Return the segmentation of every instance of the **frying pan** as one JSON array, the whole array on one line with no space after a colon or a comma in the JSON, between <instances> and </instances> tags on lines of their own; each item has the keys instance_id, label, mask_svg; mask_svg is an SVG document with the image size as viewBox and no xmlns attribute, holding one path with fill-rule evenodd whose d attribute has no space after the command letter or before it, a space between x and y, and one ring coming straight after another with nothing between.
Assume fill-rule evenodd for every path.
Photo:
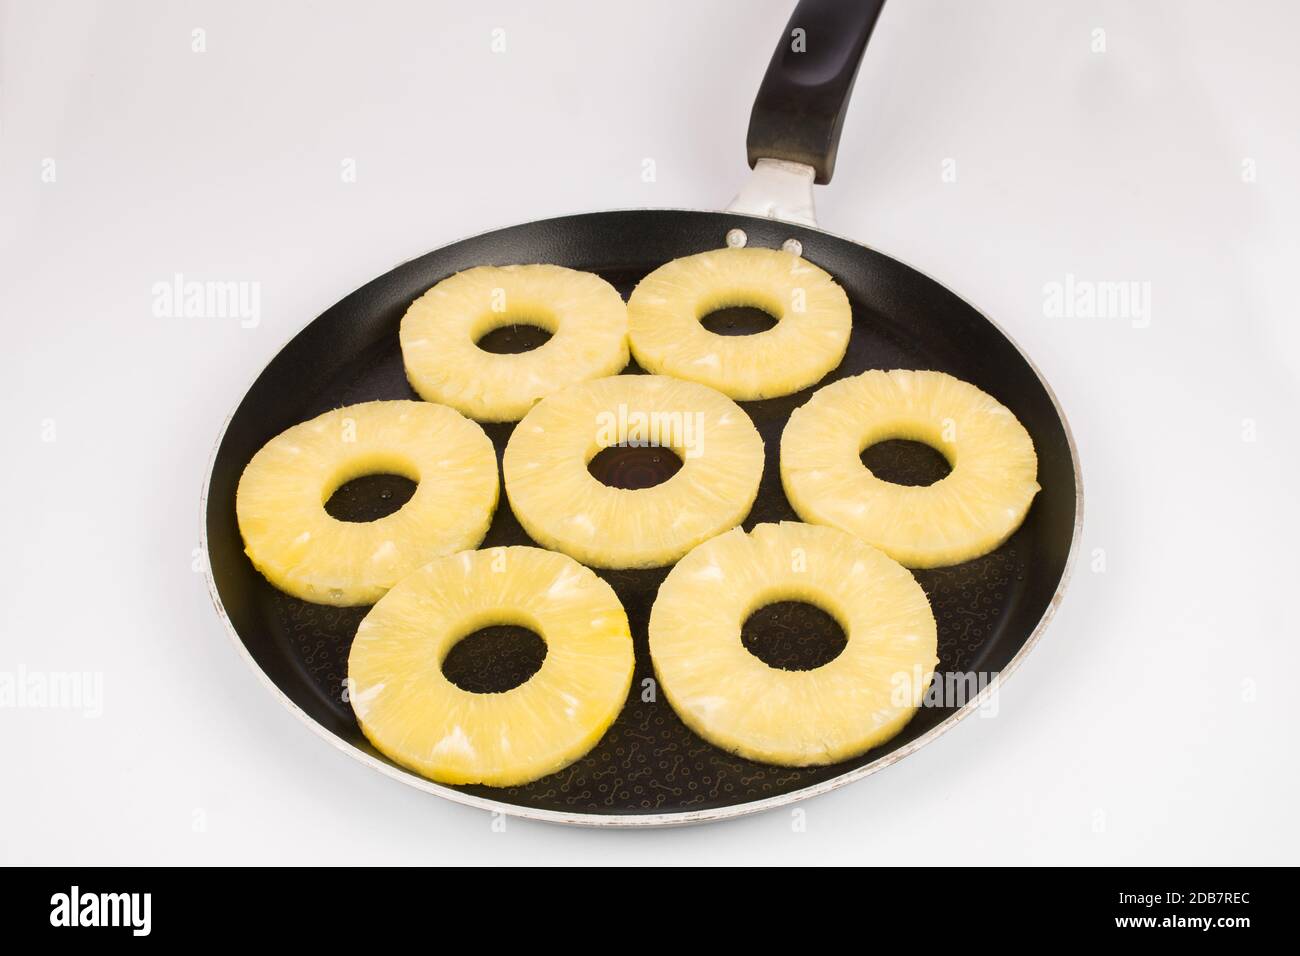
<instances>
[{"instance_id":1,"label":"frying pan","mask_svg":"<svg viewBox=\"0 0 1300 956\"><path fill-rule=\"evenodd\" d=\"M1043 377L1001 329L939 283L878 251L814 228L812 186L831 179L842 121L860 60L884 1L801 0L764 77L747 133L751 177L727 212L637 210L575 215L514 226L469 238L411 260L354 291L302 329L261 372L229 418L214 451L203 499L208 580L215 604L237 646L283 704L326 740L367 765L422 790L468 805L534 819L588 825L665 825L726 818L806 799L872 773L919 749L984 702L1036 642L1063 594L1081 525L1081 487L1076 451L1064 417ZM646 643L649 610L668 569L601 571L626 608L634 639L637 668L625 710L590 754L564 770L522 787L441 786L396 766L365 741L343 692L349 646L366 608L337 608L306 603L278 591L263 579L244 555L234 507L238 479L254 453L280 431L335 407L374 399L415 399L404 374L398 339L399 321L413 298L457 271L484 264L549 263L596 272L626 295L643 276L669 260L726 244L792 248L834 276L850 298L854 326L845 360L822 384L869 369L938 369L975 384L1008 406L1029 431L1037 451L1041 490L1020 529L995 552L957 566L914 572L932 604L939 632L939 673L994 675L978 694L964 701L947 694L921 709L900 734L858 758L824 767L788 768L757 764L710 746L683 725L662 695L645 694L643 682L654 675ZM821 621L802 604L761 610L745 627L745 645L776 667L807 667ZM744 525L797 519L781 488L778 457L780 433L791 411L811 398L813 387L786 397L742 403L766 442L766 460L759 495ZM537 667L509 633L495 633L476 658L459 662L467 671L496 668L511 687ZM941 477L900 443L885 443L865 452L880 477L916 484ZM389 512L395 490L378 477L346 486L351 521ZM531 543L503 497L482 547ZM704 320L721 335L755 331L756 317L741 310ZM610 480L654 482L654 465L610 463ZM485 425L500 458L513 424ZM503 333L516 351L530 344L523 328Z\"/></svg>"}]
</instances>

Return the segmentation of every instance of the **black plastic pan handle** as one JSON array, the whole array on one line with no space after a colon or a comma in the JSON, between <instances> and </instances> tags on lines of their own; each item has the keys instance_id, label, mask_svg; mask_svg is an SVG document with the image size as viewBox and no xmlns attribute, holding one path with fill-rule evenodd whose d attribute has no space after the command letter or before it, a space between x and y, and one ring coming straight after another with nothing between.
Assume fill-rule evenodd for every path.
<instances>
[{"instance_id":1,"label":"black plastic pan handle","mask_svg":"<svg viewBox=\"0 0 1300 956\"><path fill-rule=\"evenodd\" d=\"M776 159L800 163L816 169L816 184L827 184L832 177L842 125L864 50L886 0L800 0L770 63L754 103L747 136L748 160L751 169L759 159Z\"/></svg>"}]
</instances>

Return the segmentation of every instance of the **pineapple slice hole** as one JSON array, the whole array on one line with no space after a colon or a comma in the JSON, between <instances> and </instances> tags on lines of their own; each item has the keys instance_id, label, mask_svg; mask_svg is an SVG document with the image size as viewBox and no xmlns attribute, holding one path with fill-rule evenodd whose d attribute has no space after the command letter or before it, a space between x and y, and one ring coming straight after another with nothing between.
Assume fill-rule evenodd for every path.
<instances>
[{"instance_id":1,"label":"pineapple slice hole","mask_svg":"<svg viewBox=\"0 0 1300 956\"><path fill-rule=\"evenodd\" d=\"M916 487L927 487L947 477L953 470L952 465L942 451L925 442L902 438L891 438L875 441L864 449L859 457L865 467L879 480L896 485Z\"/></svg>"},{"instance_id":2,"label":"pineapple slice hole","mask_svg":"<svg viewBox=\"0 0 1300 956\"><path fill-rule=\"evenodd\" d=\"M479 349L492 354L520 354L538 349L551 339L554 332L536 323L524 321L515 321L497 326L486 332L474 342Z\"/></svg>"},{"instance_id":3,"label":"pineapple slice hole","mask_svg":"<svg viewBox=\"0 0 1300 956\"><path fill-rule=\"evenodd\" d=\"M456 687L472 693L502 693L523 685L537 673L545 662L547 647L545 640L532 628L514 624L498 624L479 628L454 643L442 661L442 674Z\"/></svg>"},{"instance_id":4,"label":"pineapple slice hole","mask_svg":"<svg viewBox=\"0 0 1300 956\"><path fill-rule=\"evenodd\" d=\"M389 472L361 476L345 482L334 490L324 504L326 513L337 520L358 523L375 521L399 511L414 495L419 483L406 476Z\"/></svg>"},{"instance_id":5,"label":"pineapple slice hole","mask_svg":"<svg viewBox=\"0 0 1300 956\"><path fill-rule=\"evenodd\" d=\"M745 305L720 307L701 316L700 321L704 328L715 334L725 336L742 336L756 334L767 331L774 327L779 320L778 316L761 308Z\"/></svg>"},{"instance_id":6,"label":"pineapple slice hole","mask_svg":"<svg viewBox=\"0 0 1300 956\"><path fill-rule=\"evenodd\" d=\"M683 464L681 456L671 448L665 446L643 445L613 446L600 449L588 462L586 470L606 487L631 490L655 487L669 480L681 469Z\"/></svg>"},{"instance_id":7,"label":"pineapple slice hole","mask_svg":"<svg viewBox=\"0 0 1300 956\"><path fill-rule=\"evenodd\" d=\"M730 283L699 291L694 307L697 319L702 322L708 317L721 311L734 310L760 313L767 316L772 326L778 324L790 311L795 297L792 290L787 294L766 287L756 279L753 286L747 284L743 276Z\"/></svg>"},{"instance_id":8,"label":"pineapple slice hole","mask_svg":"<svg viewBox=\"0 0 1300 956\"><path fill-rule=\"evenodd\" d=\"M764 604L748 616L741 627L741 641L746 650L770 667L791 671L809 671L827 665L841 654L847 645L847 637L843 625L831 613L814 603L798 600L782 600Z\"/></svg>"},{"instance_id":9,"label":"pineapple slice hole","mask_svg":"<svg viewBox=\"0 0 1300 956\"><path fill-rule=\"evenodd\" d=\"M469 326L469 336L477 348L491 354L520 354L535 350L550 341L559 327L559 319L553 311L536 303L527 303L525 308L516 308L494 311L490 309L482 313Z\"/></svg>"}]
</instances>

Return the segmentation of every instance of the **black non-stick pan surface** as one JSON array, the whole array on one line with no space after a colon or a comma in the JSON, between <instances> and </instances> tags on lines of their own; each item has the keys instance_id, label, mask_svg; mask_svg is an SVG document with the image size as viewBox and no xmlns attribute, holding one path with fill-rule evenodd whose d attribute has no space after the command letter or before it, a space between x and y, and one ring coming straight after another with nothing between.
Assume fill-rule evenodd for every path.
<instances>
[{"instance_id":1,"label":"black non-stick pan surface","mask_svg":"<svg viewBox=\"0 0 1300 956\"><path fill-rule=\"evenodd\" d=\"M408 262L349 295L306 327L266 367L235 410L215 452L206 499L206 540L214 597L246 653L287 702L327 737L398 777L464 802L557 821L622 824L687 822L729 816L810 795L866 773L916 748L962 711L953 700L921 708L899 736L855 759L826 767L782 768L744 760L708 744L685 727L660 693L643 700L652 671L646 627L655 594L669 569L597 572L612 585L626 609L635 644L636 673L626 707L598 745L574 765L534 783L511 788L441 787L394 766L365 740L343 695L349 646L367 608L332 608L290 598L267 583L244 556L234 510L240 473L259 447L282 430L332 408L373 399L416 399L404 376L398 338L399 321L411 301L437 282L465 268L484 264L549 263L596 272L627 295L641 277L673 258L722 247L729 229L743 229L751 246L778 248L791 237L801 242L804 256L830 273L848 293L854 328L845 360L822 384L870 369L935 369L971 382L1008 406L1030 432L1038 455L1040 492L1020 529L997 551L955 567L915 572L933 607L939 631L939 672L1004 673L1028 647L1058 598L1075 539L1079 506L1076 463L1068 430L1051 394L1030 363L997 327L941 285L885 255L814 229L739 214L678 211L627 211L579 215L517 226L471 238ZM755 616L746 628L745 645L776 667L810 667L828 652L823 620L799 605L781 605ZM810 388L788 397L741 404L764 438L766 459L760 492L745 525L798 518L784 496L779 475L779 439L790 412L814 394ZM536 664L516 634L500 633L454 662L466 682L526 676ZM940 477L942 466L892 442L867 452L878 475L905 482L926 483ZM355 518L385 514L401 488L362 480L336 506ZM504 495L482 546L534 544L516 522ZM485 425L500 458L514 425L509 423ZM743 315L722 318L714 331L741 332L751 317Z\"/></svg>"}]
</instances>

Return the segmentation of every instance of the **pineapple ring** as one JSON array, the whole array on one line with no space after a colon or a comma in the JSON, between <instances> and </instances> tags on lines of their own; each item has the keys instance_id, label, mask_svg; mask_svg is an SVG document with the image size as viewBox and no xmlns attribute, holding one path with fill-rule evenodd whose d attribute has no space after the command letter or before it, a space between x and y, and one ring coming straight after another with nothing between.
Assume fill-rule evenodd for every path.
<instances>
[{"instance_id":1,"label":"pineapple ring","mask_svg":"<svg viewBox=\"0 0 1300 956\"><path fill-rule=\"evenodd\" d=\"M764 463L764 445L755 427L743 410L719 392L698 384L654 375L619 375L576 385L543 400L516 426L504 452L503 471L508 500L523 529L539 544L563 552L588 565L605 568L643 568L668 565L701 542L743 521L756 497ZM671 448L683 465L671 478L651 488L624 489L605 485L588 472L588 463L604 448L621 445L649 445Z\"/></svg>"},{"instance_id":2,"label":"pineapple ring","mask_svg":"<svg viewBox=\"0 0 1300 956\"><path fill-rule=\"evenodd\" d=\"M649 274L635 288L627 304L632 355L645 370L699 382L741 401L788 395L814 384L842 362L850 336L852 316L847 295L826 271L787 251L761 248L725 248L673 260ZM749 336L722 336L702 326L701 319L720 308L757 307L778 318L775 327Z\"/></svg>"},{"instance_id":3,"label":"pineapple ring","mask_svg":"<svg viewBox=\"0 0 1300 956\"><path fill-rule=\"evenodd\" d=\"M409 572L436 557L477 545L485 534L497 505L499 490L494 447L481 428L448 407L415 401L375 401L339 408L282 432L257 451L241 476L236 495L237 517L246 552L257 569L277 588L303 600L339 606L372 604ZM375 473L396 473L418 483L415 493L399 510L370 523L335 520L323 507L335 490L352 479Z\"/></svg>"},{"instance_id":4,"label":"pineapple ring","mask_svg":"<svg viewBox=\"0 0 1300 956\"><path fill-rule=\"evenodd\" d=\"M834 526L853 534L910 568L927 568L953 565L982 555L1000 546L1021 524L1038 490L1037 461L1031 436L1010 410L973 385L937 371L871 371L827 385L790 416L781 439L781 476L786 495L800 517L809 522ZM877 479L859 459L864 448L887 439L906 439L926 443L943 454L953 470L930 486L904 486Z\"/></svg>"},{"instance_id":5,"label":"pineapple ring","mask_svg":"<svg viewBox=\"0 0 1300 956\"><path fill-rule=\"evenodd\" d=\"M362 620L348 656L349 698L363 733L377 748L398 763L440 783L509 786L526 783L562 769L592 749L623 708L633 677L634 651L626 615L612 587L564 554L516 546L464 552L435 560L398 583ZM442 663L457 641L481 628L502 623L527 627L545 639L547 650L541 668L522 684L501 693L475 693L458 688L442 673Z\"/></svg>"},{"instance_id":6,"label":"pineapple ring","mask_svg":"<svg viewBox=\"0 0 1300 956\"><path fill-rule=\"evenodd\" d=\"M401 321L399 337L408 381L422 398L450 406L481 422L519 421L538 400L572 383L619 373L629 362L626 307L617 289L594 274L552 265L477 266L441 281L413 302ZM494 329L521 322L537 325L553 335L538 348L520 354L494 354L477 347L478 339Z\"/></svg>"},{"instance_id":7,"label":"pineapple ring","mask_svg":"<svg viewBox=\"0 0 1300 956\"><path fill-rule=\"evenodd\" d=\"M919 705L938 661L936 624L927 597L910 573L883 553L838 529L792 522L758 525L748 534L738 528L698 546L673 568L660 588L649 621L649 647L658 681L673 709L691 729L714 745L756 761L787 766L805 766L838 762L860 754L896 735L909 721ZM764 605L787 600L805 601L828 611L842 626L848 641L839 655L819 668L797 671L772 668L743 647L740 631L749 616Z\"/></svg>"}]
</instances>

